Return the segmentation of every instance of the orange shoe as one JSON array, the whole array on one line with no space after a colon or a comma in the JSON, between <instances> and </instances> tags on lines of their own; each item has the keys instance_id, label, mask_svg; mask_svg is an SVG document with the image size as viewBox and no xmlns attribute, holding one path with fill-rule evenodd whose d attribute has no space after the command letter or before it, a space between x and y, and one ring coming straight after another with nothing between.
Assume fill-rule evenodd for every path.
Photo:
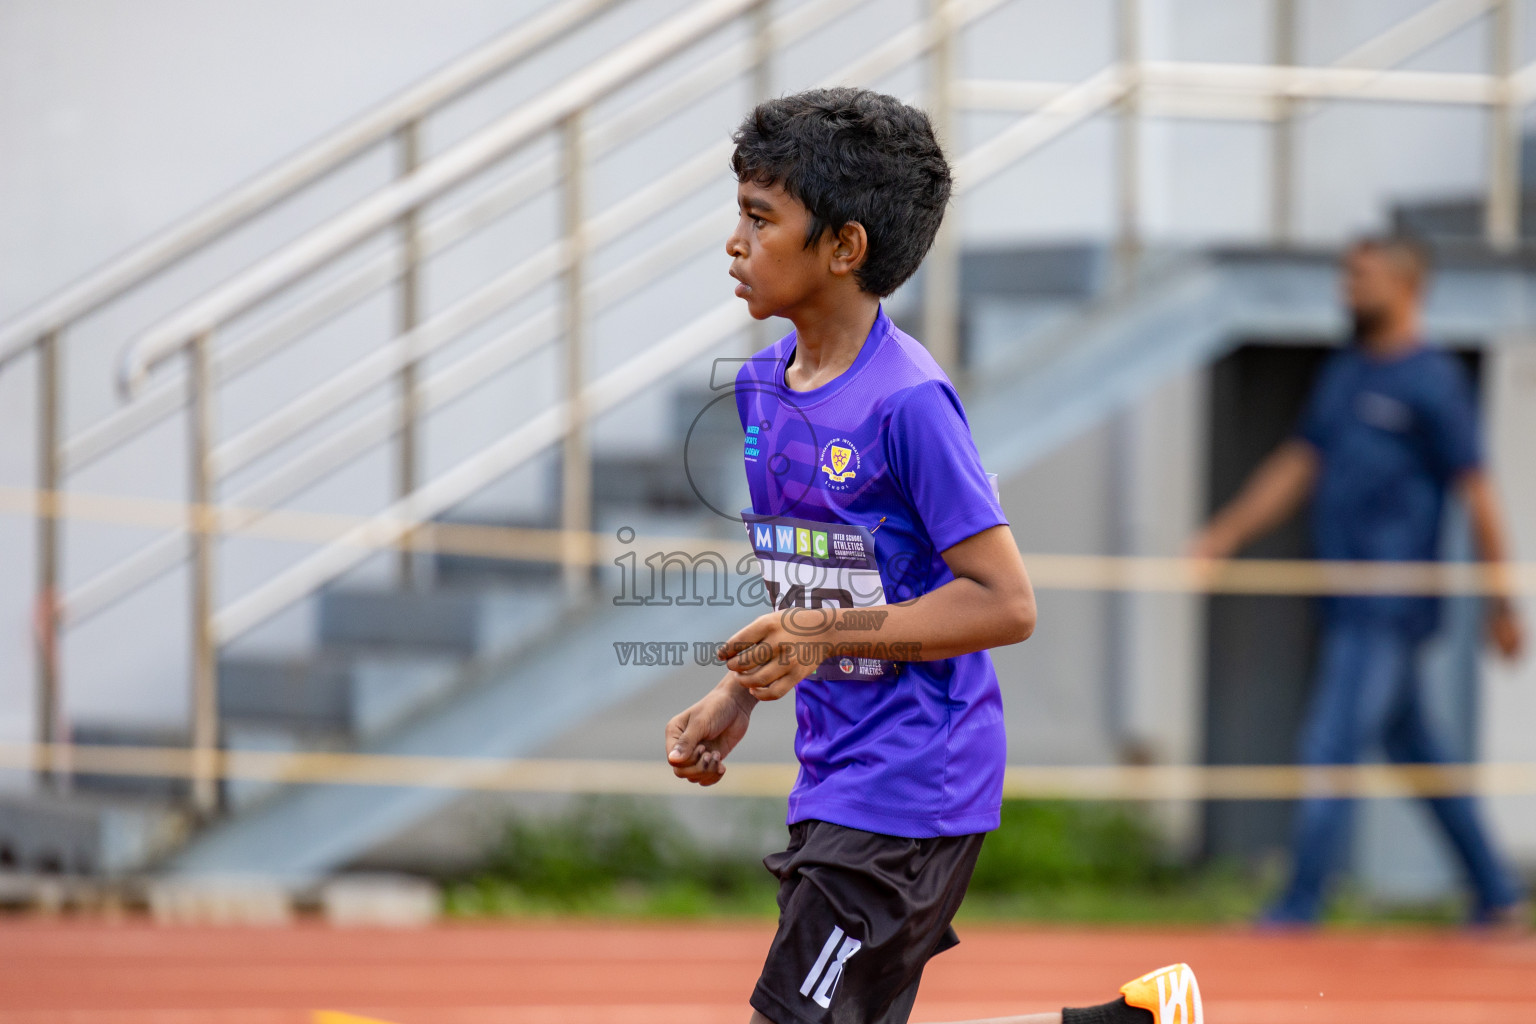
<instances>
[{"instance_id":1,"label":"orange shoe","mask_svg":"<svg viewBox=\"0 0 1536 1024\"><path fill-rule=\"evenodd\" d=\"M1185 964L1179 963L1153 971L1122 986L1121 991L1127 1005L1144 1009L1152 1013L1155 1024L1204 1024L1200 990L1193 971Z\"/></svg>"}]
</instances>

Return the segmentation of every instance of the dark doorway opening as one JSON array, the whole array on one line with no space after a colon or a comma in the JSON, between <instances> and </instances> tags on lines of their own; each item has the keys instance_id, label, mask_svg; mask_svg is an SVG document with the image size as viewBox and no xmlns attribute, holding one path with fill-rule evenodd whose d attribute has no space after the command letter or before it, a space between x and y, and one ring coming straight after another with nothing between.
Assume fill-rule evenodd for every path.
<instances>
[{"instance_id":1,"label":"dark doorway opening","mask_svg":"<svg viewBox=\"0 0 1536 1024\"><path fill-rule=\"evenodd\" d=\"M1293 764L1300 727L1310 689L1318 629L1310 597L1213 595L1207 603L1205 756L1210 764ZM1211 367L1209 513L1232 498L1258 463L1294 430L1319 368L1334 348L1327 345L1256 339L1239 346ZM1293 804L1281 801L1214 801L1205 806L1205 855L1253 860L1287 849ZM1252 558L1310 558L1312 554L1305 507L1291 521L1241 553ZM1457 350L1475 383L1481 370L1480 350L1469 348Z\"/></svg>"}]
</instances>

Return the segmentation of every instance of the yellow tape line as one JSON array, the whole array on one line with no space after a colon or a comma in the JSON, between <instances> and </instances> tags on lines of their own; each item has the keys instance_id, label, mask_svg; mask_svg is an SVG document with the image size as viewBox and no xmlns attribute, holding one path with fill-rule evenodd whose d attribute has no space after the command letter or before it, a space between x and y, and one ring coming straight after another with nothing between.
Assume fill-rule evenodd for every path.
<instances>
[{"instance_id":1,"label":"yellow tape line","mask_svg":"<svg viewBox=\"0 0 1536 1024\"><path fill-rule=\"evenodd\" d=\"M1346 562L1253 559L1209 560L1171 557L1075 555L1026 553L1023 558L1036 588L1149 593L1306 594L1408 594L1427 595L1536 594L1536 563ZM0 487L0 514L37 515L157 530L197 529L219 534L315 545L331 544L370 519L362 516L216 505L196 506L177 501ZM379 521L374 536L354 537L349 543L374 550L397 550L403 545L422 551L496 559L558 563L568 556L584 564L607 565L624 554L676 553L691 558L714 552L725 558L728 572L749 549L743 541L720 538L641 536L622 544L612 535L575 531L432 522L411 528L402 542L388 522ZM712 573L702 573L700 587L714 587Z\"/></svg>"},{"instance_id":2,"label":"yellow tape line","mask_svg":"<svg viewBox=\"0 0 1536 1024\"><path fill-rule=\"evenodd\" d=\"M663 761L465 758L328 752L219 751L208 757L209 774L216 778L284 783L400 786L514 792L596 793L638 795L716 794L730 796L784 797L794 782L798 766L784 763L728 763L724 780L707 789L680 781ZM1012 766L1005 771L1004 794L1013 798L1131 801L1164 800L1293 799L1306 796L1359 797L1478 795L1536 795L1536 762L1399 766L1375 765L1308 767L1281 765ZM196 776L199 758L187 748L50 745L0 742L0 768L151 777L190 778Z\"/></svg>"}]
</instances>

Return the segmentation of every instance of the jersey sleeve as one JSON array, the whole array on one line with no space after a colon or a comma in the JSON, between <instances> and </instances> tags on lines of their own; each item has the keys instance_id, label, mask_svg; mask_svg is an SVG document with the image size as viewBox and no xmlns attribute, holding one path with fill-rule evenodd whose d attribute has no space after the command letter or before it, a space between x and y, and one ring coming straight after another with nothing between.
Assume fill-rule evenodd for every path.
<instances>
[{"instance_id":1,"label":"jersey sleeve","mask_svg":"<svg viewBox=\"0 0 1536 1024\"><path fill-rule=\"evenodd\" d=\"M977 451L958 397L946 382L929 381L904 391L890 419L886 440L888 464L896 476L897 483L916 512L936 551L943 551L976 534L1007 521Z\"/></svg>"},{"instance_id":2,"label":"jersey sleeve","mask_svg":"<svg viewBox=\"0 0 1536 1024\"><path fill-rule=\"evenodd\" d=\"M1439 377L1422 412L1426 429L1428 448L1436 470L1446 480L1466 471L1477 468L1483 463L1477 409L1470 380L1462 365L1454 357L1446 356L1444 371Z\"/></svg>"}]
</instances>

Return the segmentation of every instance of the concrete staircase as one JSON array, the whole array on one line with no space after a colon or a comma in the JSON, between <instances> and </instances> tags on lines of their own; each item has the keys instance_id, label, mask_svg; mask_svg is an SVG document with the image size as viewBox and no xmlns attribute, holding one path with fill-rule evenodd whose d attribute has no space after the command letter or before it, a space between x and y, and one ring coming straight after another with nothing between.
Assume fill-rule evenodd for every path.
<instances>
[{"instance_id":1,"label":"concrete staircase","mask_svg":"<svg viewBox=\"0 0 1536 1024\"><path fill-rule=\"evenodd\" d=\"M388 740L394 731L460 691L474 689L489 666L502 664L561 627L565 619L602 599L574 600L565 590L557 564L438 553L429 561L426 583L414 589L330 587L321 593L316 604L318 649L301 658L227 656L220 662L220 715L226 746L237 749L353 749ZM638 510L650 532L692 536L714 525L699 521L700 495L713 496L726 492L738 435L732 402L729 425L722 422L723 405L701 415L716 395L706 390L682 389L671 400L674 447L665 451L600 456L595 459L594 504L600 529L635 526ZM272 792L267 784L235 783L226 795L236 810ZM552 528L551 518L480 522L476 525Z\"/></svg>"},{"instance_id":2,"label":"concrete staircase","mask_svg":"<svg viewBox=\"0 0 1536 1024\"><path fill-rule=\"evenodd\" d=\"M666 667L629 666L616 676L613 640L721 639L738 625L739 609L703 606L680 620L672 608L613 607L615 568L596 569L590 593L572 598L554 565L446 554L433 557L429 582L418 589L328 589L317 602L319 648L310 656L292 660L230 657L221 662L221 718L228 747L248 749L346 749L374 753L507 757L524 753L540 739L649 685ZM226 789L231 816L205 831L170 864L178 872L260 873L303 885L455 795L449 790L335 786L283 787L265 783L235 783ZM744 502L744 497L725 498L739 442L733 403L719 403L708 389L682 388L670 399L673 441L665 451L599 457L596 462L594 501L597 527L607 532L626 525L652 535L732 538L736 525L703 509L700 495L717 502ZM485 525L550 526L550 520Z\"/></svg>"}]
</instances>

